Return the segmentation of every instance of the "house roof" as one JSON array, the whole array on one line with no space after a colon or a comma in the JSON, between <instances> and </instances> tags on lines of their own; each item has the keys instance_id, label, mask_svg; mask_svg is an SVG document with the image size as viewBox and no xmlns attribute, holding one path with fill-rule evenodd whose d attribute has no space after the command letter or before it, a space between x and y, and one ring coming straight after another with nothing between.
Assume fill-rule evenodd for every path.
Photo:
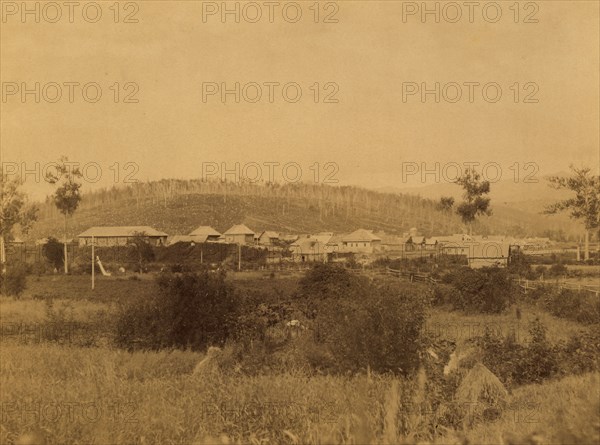
<instances>
[{"instance_id":1,"label":"house roof","mask_svg":"<svg viewBox=\"0 0 600 445\"><path fill-rule=\"evenodd\" d=\"M224 234L229 235L254 235L255 233L250 229L246 226L242 224L238 224L233 226L224 233Z\"/></svg>"},{"instance_id":2,"label":"house roof","mask_svg":"<svg viewBox=\"0 0 600 445\"><path fill-rule=\"evenodd\" d=\"M96 226L90 228L78 235L78 237L130 237L135 236L136 233L143 233L147 236L157 237L158 236L163 237L168 235L149 226Z\"/></svg>"},{"instance_id":3,"label":"house roof","mask_svg":"<svg viewBox=\"0 0 600 445\"><path fill-rule=\"evenodd\" d=\"M371 231L364 229L358 229L350 234L343 237L343 242L362 242L381 241L381 239L375 235Z\"/></svg>"},{"instance_id":4,"label":"house roof","mask_svg":"<svg viewBox=\"0 0 600 445\"><path fill-rule=\"evenodd\" d=\"M423 236L411 236L410 239L412 243L417 244L423 244L425 241L425 237Z\"/></svg>"},{"instance_id":5,"label":"house roof","mask_svg":"<svg viewBox=\"0 0 600 445\"><path fill-rule=\"evenodd\" d=\"M343 236L338 234L339 235L334 235L328 240L327 244L330 245L337 245L341 243L343 239Z\"/></svg>"},{"instance_id":6,"label":"house roof","mask_svg":"<svg viewBox=\"0 0 600 445\"><path fill-rule=\"evenodd\" d=\"M453 234L455 235L439 236L435 237L440 244L444 244L461 245L467 242L473 241L471 236L467 235L459 234Z\"/></svg>"},{"instance_id":7,"label":"house roof","mask_svg":"<svg viewBox=\"0 0 600 445\"><path fill-rule=\"evenodd\" d=\"M306 254L321 253L325 253L325 245L317 240L312 238L300 238L289 246L297 253Z\"/></svg>"},{"instance_id":8,"label":"house roof","mask_svg":"<svg viewBox=\"0 0 600 445\"><path fill-rule=\"evenodd\" d=\"M213 236L221 236L221 233L220 233L213 228L209 226L200 226L197 228L188 235L193 236L199 236L204 237Z\"/></svg>"},{"instance_id":9,"label":"house roof","mask_svg":"<svg viewBox=\"0 0 600 445\"><path fill-rule=\"evenodd\" d=\"M259 238L263 238L264 237L269 239L276 238L274 239L279 239L279 233L272 231L264 231L260 234Z\"/></svg>"},{"instance_id":10,"label":"house roof","mask_svg":"<svg viewBox=\"0 0 600 445\"><path fill-rule=\"evenodd\" d=\"M175 235L167 238L167 243L170 245L180 242L184 242L188 243L195 242L203 242L206 240L206 236L201 236L181 235Z\"/></svg>"},{"instance_id":11,"label":"house roof","mask_svg":"<svg viewBox=\"0 0 600 445\"><path fill-rule=\"evenodd\" d=\"M327 244L332 238L333 237L333 233L320 233L315 235L311 235L310 238L311 239L315 240L323 244Z\"/></svg>"}]
</instances>

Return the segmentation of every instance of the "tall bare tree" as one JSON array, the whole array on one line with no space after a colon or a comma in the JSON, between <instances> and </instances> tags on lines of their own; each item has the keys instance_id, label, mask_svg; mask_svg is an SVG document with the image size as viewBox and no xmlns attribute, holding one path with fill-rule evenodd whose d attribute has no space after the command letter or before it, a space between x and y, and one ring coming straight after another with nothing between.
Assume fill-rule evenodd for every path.
<instances>
[{"instance_id":1,"label":"tall bare tree","mask_svg":"<svg viewBox=\"0 0 600 445\"><path fill-rule=\"evenodd\" d=\"M584 258L589 260L589 245L590 233L593 229L599 231L598 236L600 244L600 176L592 174L591 169L587 167L577 168L571 165L570 169L572 173L570 176L552 176L547 178L550 186L556 189L565 189L574 192L576 196L558 202L546 207L543 213L550 214L554 214L559 212L568 211L571 218L581 221L585 229L585 251Z\"/></svg>"},{"instance_id":2,"label":"tall bare tree","mask_svg":"<svg viewBox=\"0 0 600 445\"><path fill-rule=\"evenodd\" d=\"M64 216L64 273L68 274L68 259L67 236L68 217L72 215L78 207L81 200L80 189L82 185L80 181L83 176L78 167L74 164L69 162L67 157L61 157L56 167L56 172L49 171L46 176L46 180L53 185L59 184L52 197L54 204Z\"/></svg>"}]
</instances>

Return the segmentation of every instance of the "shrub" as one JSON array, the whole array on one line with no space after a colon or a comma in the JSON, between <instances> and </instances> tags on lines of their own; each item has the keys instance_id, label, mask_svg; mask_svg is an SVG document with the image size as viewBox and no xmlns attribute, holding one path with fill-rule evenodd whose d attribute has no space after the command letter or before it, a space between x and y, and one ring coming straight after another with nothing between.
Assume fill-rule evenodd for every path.
<instances>
[{"instance_id":1,"label":"shrub","mask_svg":"<svg viewBox=\"0 0 600 445\"><path fill-rule=\"evenodd\" d=\"M52 267L60 270L63 266L64 262L64 245L57 240L56 238L52 237L48 237L47 243L43 245L42 250L42 254L46 260L50 263Z\"/></svg>"},{"instance_id":2,"label":"shrub","mask_svg":"<svg viewBox=\"0 0 600 445\"><path fill-rule=\"evenodd\" d=\"M508 386L519 385L533 383L539 383L554 376L559 373L560 348L549 343L546 338L546 327L537 319L531 323L529 331L530 341L524 345L517 343L512 335L504 337L492 334L489 330L477 341L482 349L482 362Z\"/></svg>"},{"instance_id":3,"label":"shrub","mask_svg":"<svg viewBox=\"0 0 600 445\"><path fill-rule=\"evenodd\" d=\"M558 317L565 318L589 325L598 323L600 319L600 302L596 297L591 294L574 290L562 289L548 289L544 299L544 306L550 313Z\"/></svg>"},{"instance_id":4,"label":"shrub","mask_svg":"<svg viewBox=\"0 0 600 445\"><path fill-rule=\"evenodd\" d=\"M466 268L462 268L452 273L448 280L458 291L457 298L452 302L455 309L485 313L500 313L511 305L515 300L514 296L515 290L508 271L505 269L495 268L484 268L477 270Z\"/></svg>"},{"instance_id":5,"label":"shrub","mask_svg":"<svg viewBox=\"0 0 600 445\"><path fill-rule=\"evenodd\" d=\"M225 280L225 274L205 271L198 274L185 274L181 275L165 273L157 278L158 292L151 298L140 299L122 308L117 325L117 343L120 347L154 349L165 347L188 348L195 350L202 350L211 345L222 345L232 333L238 306L233 289Z\"/></svg>"},{"instance_id":6,"label":"shrub","mask_svg":"<svg viewBox=\"0 0 600 445\"><path fill-rule=\"evenodd\" d=\"M421 333L425 317L426 298L411 289L402 288L396 284L383 284L378 286L372 285L354 298L347 298L326 301L321 305L317 319L319 334L318 338L326 345L334 358L337 372L355 372L365 370L368 366L376 372L389 372L406 375L416 370L420 362L420 354L423 348Z\"/></svg>"},{"instance_id":7,"label":"shrub","mask_svg":"<svg viewBox=\"0 0 600 445\"><path fill-rule=\"evenodd\" d=\"M305 298L322 300L331 298L348 297L348 293L355 293L360 291L365 288L367 280L362 277L352 273L339 264L320 263L316 263L305 275L299 282L300 295Z\"/></svg>"},{"instance_id":8,"label":"shrub","mask_svg":"<svg viewBox=\"0 0 600 445\"><path fill-rule=\"evenodd\" d=\"M528 279L534 279L532 275L533 275L531 268L530 262L526 256L520 253L512 256L509 262L508 267L510 273L515 274Z\"/></svg>"},{"instance_id":9,"label":"shrub","mask_svg":"<svg viewBox=\"0 0 600 445\"><path fill-rule=\"evenodd\" d=\"M440 283L433 288L433 299L432 303L435 305L454 305L460 297L459 292L454 286L448 284Z\"/></svg>"},{"instance_id":10,"label":"shrub","mask_svg":"<svg viewBox=\"0 0 600 445\"><path fill-rule=\"evenodd\" d=\"M573 335L570 338L562 347L562 354L561 361L563 374L581 374L587 372L600 370L600 325L594 324L589 329Z\"/></svg>"},{"instance_id":11,"label":"shrub","mask_svg":"<svg viewBox=\"0 0 600 445\"><path fill-rule=\"evenodd\" d=\"M562 276L566 275L568 271L566 267L563 263L554 263L548 270L548 274L551 276Z\"/></svg>"},{"instance_id":12,"label":"shrub","mask_svg":"<svg viewBox=\"0 0 600 445\"><path fill-rule=\"evenodd\" d=\"M190 266L185 264L178 263L176 264L171 265L171 272L176 273L192 272Z\"/></svg>"},{"instance_id":13,"label":"shrub","mask_svg":"<svg viewBox=\"0 0 600 445\"><path fill-rule=\"evenodd\" d=\"M0 291L2 295L11 295L19 298L26 287L27 266L21 262L12 262L6 264L6 274L0 273Z\"/></svg>"}]
</instances>

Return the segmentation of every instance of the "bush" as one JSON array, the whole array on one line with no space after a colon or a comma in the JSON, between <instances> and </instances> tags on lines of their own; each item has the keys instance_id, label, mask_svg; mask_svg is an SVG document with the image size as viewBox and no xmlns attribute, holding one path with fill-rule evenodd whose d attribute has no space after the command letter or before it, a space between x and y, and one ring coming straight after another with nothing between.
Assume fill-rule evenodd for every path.
<instances>
[{"instance_id":1,"label":"bush","mask_svg":"<svg viewBox=\"0 0 600 445\"><path fill-rule=\"evenodd\" d=\"M6 275L0 273L0 293L3 295L11 295L16 297L20 297L26 287L27 266L21 262L12 262L6 264Z\"/></svg>"},{"instance_id":2,"label":"bush","mask_svg":"<svg viewBox=\"0 0 600 445\"><path fill-rule=\"evenodd\" d=\"M43 245L42 250L43 255L53 268L60 270L64 264L64 244L59 242L56 238L52 237L48 237L47 243Z\"/></svg>"},{"instance_id":3,"label":"bush","mask_svg":"<svg viewBox=\"0 0 600 445\"><path fill-rule=\"evenodd\" d=\"M542 265L540 265L535 268L535 278L539 278L543 276L548 274L548 270L546 266Z\"/></svg>"},{"instance_id":4,"label":"bush","mask_svg":"<svg viewBox=\"0 0 600 445\"><path fill-rule=\"evenodd\" d=\"M349 297L349 293L356 293L365 288L367 281L365 278L352 273L339 264L320 263L316 263L305 275L299 282L300 296L310 299L314 299L323 300L332 298Z\"/></svg>"},{"instance_id":5,"label":"bush","mask_svg":"<svg viewBox=\"0 0 600 445\"><path fill-rule=\"evenodd\" d=\"M548 270L548 275L556 277L561 276L567 275L568 271L566 267L563 263L556 263L551 266Z\"/></svg>"},{"instance_id":6,"label":"bush","mask_svg":"<svg viewBox=\"0 0 600 445\"><path fill-rule=\"evenodd\" d=\"M453 302L453 308L468 311L473 311L483 313L500 313L510 306L515 300L515 289L507 269L494 268L484 268L476 270L468 268L462 268L454 272L448 277L448 281L458 290L457 298Z\"/></svg>"},{"instance_id":7,"label":"bush","mask_svg":"<svg viewBox=\"0 0 600 445\"><path fill-rule=\"evenodd\" d=\"M211 345L222 345L233 332L238 306L232 287L225 282L225 274L205 271L198 274L176 274L164 273L157 278L158 292L150 299L140 299L122 308L118 319L116 339L118 346L128 348L157 349L165 347L171 347L196 350L202 350Z\"/></svg>"},{"instance_id":8,"label":"bush","mask_svg":"<svg viewBox=\"0 0 600 445\"><path fill-rule=\"evenodd\" d=\"M374 371L383 373L388 372L405 375L415 372L420 363L420 355L423 348L421 333L425 317L426 298L411 289L402 288L397 284L383 284L378 286L372 285L355 298L323 301L317 318L318 328L318 340L327 345L328 349L335 360L336 372L353 372L364 371L368 366Z\"/></svg>"},{"instance_id":9,"label":"bush","mask_svg":"<svg viewBox=\"0 0 600 445\"><path fill-rule=\"evenodd\" d=\"M589 329L574 335L563 345L561 361L563 374L581 374L587 372L596 371L600 370L600 325L594 324Z\"/></svg>"},{"instance_id":10,"label":"bush","mask_svg":"<svg viewBox=\"0 0 600 445\"><path fill-rule=\"evenodd\" d=\"M530 326L531 341L526 346L516 342L514 336L501 337L488 331L477 341L482 349L482 361L506 386L512 386L533 383L538 383L557 374L558 368L557 350L548 343L545 336L545 328L537 318Z\"/></svg>"},{"instance_id":11,"label":"bush","mask_svg":"<svg viewBox=\"0 0 600 445\"><path fill-rule=\"evenodd\" d=\"M176 264L172 264L171 267L171 272L176 273L192 272L190 266L185 264L178 263Z\"/></svg>"},{"instance_id":12,"label":"bush","mask_svg":"<svg viewBox=\"0 0 600 445\"><path fill-rule=\"evenodd\" d=\"M332 300L337 301L341 299L348 300L354 300L358 298L363 298L367 295L368 281L366 277L353 273L341 265L337 264L317 263L305 273L304 277L300 280L298 294L299 304L308 319L314 319L319 309L324 303Z\"/></svg>"},{"instance_id":13,"label":"bush","mask_svg":"<svg viewBox=\"0 0 600 445\"><path fill-rule=\"evenodd\" d=\"M598 323L600 319L600 301L593 295L589 293L565 289L559 289L547 289L544 301L544 307L552 314L558 317L565 318L585 324L589 325Z\"/></svg>"},{"instance_id":14,"label":"bush","mask_svg":"<svg viewBox=\"0 0 600 445\"><path fill-rule=\"evenodd\" d=\"M448 284L440 283L433 288L433 299L432 303L437 306L446 305L454 305L460 297L459 292L454 286Z\"/></svg>"}]
</instances>

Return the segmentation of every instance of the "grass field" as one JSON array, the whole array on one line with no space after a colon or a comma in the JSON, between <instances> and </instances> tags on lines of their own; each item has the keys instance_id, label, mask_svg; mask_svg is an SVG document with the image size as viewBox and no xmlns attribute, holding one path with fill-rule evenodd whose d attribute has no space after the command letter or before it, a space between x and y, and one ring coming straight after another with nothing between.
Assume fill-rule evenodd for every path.
<instances>
[{"instance_id":1,"label":"grass field","mask_svg":"<svg viewBox=\"0 0 600 445\"><path fill-rule=\"evenodd\" d=\"M193 370L204 354L189 351L125 352L105 343L82 347L75 343L50 341L30 335L26 341L4 328L12 323L24 324L71 321L91 326L95 322L109 326L119 303L133 295L144 296L156 291L151 279L99 278L95 292L89 289L89 276L58 276L29 277L27 291L20 300L4 297L0 299L0 313L3 329L0 351L0 444L12 444L25 434L38 432L48 438L48 444L206 444L210 443L295 444L431 443L446 444L464 443L481 444L535 443L532 438L539 437L540 443L592 445L600 442L600 374L590 373L516 388L509 396L508 404L494 419L465 426L461 430L431 429L441 412L424 406L423 382L379 375L331 376L306 374L298 370L249 376L237 373L235 369L213 369L201 375L194 375ZM521 304L519 318L514 307L502 315L467 315L438 308L429 310L426 329L458 344L481 333L485 325L504 334L516 326L519 340L525 339L529 322L538 316L547 327L549 341L560 341L584 328L578 323L554 317L540 309ZM240 292L266 292L269 298L289 298L297 286L299 274L280 274L273 278L264 273L230 274ZM101 335L90 328L90 336Z\"/></svg>"},{"instance_id":2,"label":"grass field","mask_svg":"<svg viewBox=\"0 0 600 445\"><path fill-rule=\"evenodd\" d=\"M395 443L403 438L385 421L401 415L388 409L400 409L389 401L395 379L390 377L373 378L357 377L348 378L320 376L310 378L292 373L251 377L215 373L199 378L191 374L200 354L190 352L128 353L106 349L91 349L45 345L23 346L3 346L1 371L2 397L2 443L9 443L11 435L19 435L36 427L45 431L52 443L86 443L92 440L98 444L160 443L203 444L222 435L247 443L358 443ZM600 407L600 375L588 374L542 385L533 385L519 388L510 397L511 408L506 410L493 422L465 431L464 435L474 444L494 444L509 436L522 437L535 432L541 434L550 443L572 443L591 444L598 440L598 411ZM437 443L448 443L461 436L440 431ZM435 415L423 410L414 410L417 425L420 417ZM399 392L400 403L407 402Z\"/></svg>"}]
</instances>

